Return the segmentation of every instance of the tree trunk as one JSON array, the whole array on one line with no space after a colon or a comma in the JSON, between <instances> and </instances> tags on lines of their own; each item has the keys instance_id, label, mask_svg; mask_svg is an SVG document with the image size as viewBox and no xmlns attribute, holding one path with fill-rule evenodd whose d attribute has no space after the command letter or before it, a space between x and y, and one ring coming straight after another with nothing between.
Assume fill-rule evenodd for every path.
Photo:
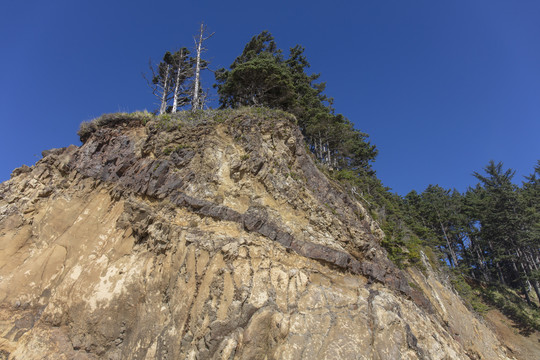
<instances>
[{"instance_id":1,"label":"tree trunk","mask_svg":"<svg viewBox=\"0 0 540 360\"><path fill-rule=\"evenodd\" d=\"M519 280L520 285L524 294L526 298L526 300L529 306L533 305L532 304L531 300L528 293L525 283L520 275L520 274L517 268L515 261L511 260L512 266Z\"/></svg>"},{"instance_id":2,"label":"tree trunk","mask_svg":"<svg viewBox=\"0 0 540 360\"><path fill-rule=\"evenodd\" d=\"M532 275L532 272L536 269L537 269L536 265L532 259L526 251L520 251L518 248L518 253L520 257L520 258L525 259L525 267L527 268L526 273L527 271L528 275ZM529 282L532 286L535 292L539 302L540 302L540 290L538 282L535 278L531 278ZM523 263L522 261L522 266L524 266Z\"/></svg>"},{"instance_id":3,"label":"tree trunk","mask_svg":"<svg viewBox=\"0 0 540 360\"><path fill-rule=\"evenodd\" d=\"M319 152L318 157L320 161L324 164L323 152L322 139L320 133L319 134Z\"/></svg>"},{"instance_id":4,"label":"tree trunk","mask_svg":"<svg viewBox=\"0 0 540 360\"><path fill-rule=\"evenodd\" d=\"M501 283L501 284L506 286L506 282L501 268L499 262L494 259L494 261L499 279ZM491 242L492 241L488 241L488 244L492 253L494 253L494 249Z\"/></svg>"},{"instance_id":5,"label":"tree trunk","mask_svg":"<svg viewBox=\"0 0 540 360\"><path fill-rule=\"evenodd\" d=\"M163 91L161 100L161 104L159 113L160 115L165 113L166 112L167 104L167 98L169 87L169 73L170 65L168 64L167 66L166 75L163 86Z\"/></svg>"},{"instance_id":6,"label":"tree trunk","mask_svg":"<svg viewBox=\"0 0 540 360\"><path fill-rule=\"evenodd\" d=\"M201 56L203 37L204 27L202 22L200 28L199 40L197 44L197 52L196 63L195 80L193 93L192 106L192 110L196 110L200 109L199 91L200 83L200 68Z\"/></svg>"},{"instance_id":7,"label":"tree trunk","mask_svg":"<svg viewBox=\"0 0 540 360\"><path fill-rule=\"evenodd\" d=\"M328 162L328 166L331 171L332 169L332 161L330 149L328 141L326 141L326 146Z\"/></svg>"},{"instance_id":8,"label":"tree trunk","mask_svg":"<svg viewBox=\"0 0 540 360\"><path fill-rule=\"evenodd\" d=\"M482 274L486 282L491 282L491 278L486 268L485 259L484 261L483 257L480 252L477 245L474 245L475 250L478 257L478 260Z\"/></svg>"},{"instance_id":9,"label":"tree trunk","mask_svg":"<svg viewBox=\"0 0 540 360\"><path fill-rule=\"evenodd\" d=\"M183 59L184 55L183 54L183 50L181 50L177 73L176 76L176 80L174 93L173 104L172 113L176 113L177 112L178 102L180 83L180 79L182 71L181 66Z\"/></svg>"},{"instance_id":10,"label":"tree trunk","mask_svg":"<svg viewBox=\"0 0 540 360\"><path fill-rule=\"evenodd\" d=\"M437 216L439 220L439 223L448 247L448 249L451 255L454 265L454 267L458 265L458 261L454 251L453 252L453 248L452 248L448 237L444 227L442 223L440 215L438 211L437 212Z\"/></svg>"}]
</instances>

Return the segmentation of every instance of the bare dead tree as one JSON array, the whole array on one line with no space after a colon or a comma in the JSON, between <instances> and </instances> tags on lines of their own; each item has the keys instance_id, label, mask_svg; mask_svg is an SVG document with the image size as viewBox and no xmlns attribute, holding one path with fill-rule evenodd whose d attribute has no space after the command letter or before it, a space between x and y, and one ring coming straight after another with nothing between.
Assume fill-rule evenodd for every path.
<instances>
[{"instance_id":1,"label":"bare dead tree","mask_svg":"<svg viewBox=\"0 0 540 360\"><path fill-rule=\"evenodd\" d=\"M201 69L206 68L207 64L206 62L202 63L201 56L202 52L206 50L203 46L203 42L207 40L212 37L216 33L213 33L207 36L204 35L206 31L206 27L203 22L201 22L199 35L198 39L194 38L196 51L197 54L196 59L196 65L194 85L193 89L192 106L192 110L196 110L201 109L204 107L203 99L200 95L200 75Z\"/></svg>"}]
</instances>

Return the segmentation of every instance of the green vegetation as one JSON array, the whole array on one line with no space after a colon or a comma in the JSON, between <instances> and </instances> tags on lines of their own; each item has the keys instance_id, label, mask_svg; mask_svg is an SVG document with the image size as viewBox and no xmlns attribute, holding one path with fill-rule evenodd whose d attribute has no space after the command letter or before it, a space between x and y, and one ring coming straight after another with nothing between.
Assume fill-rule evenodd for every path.
<instances>
[{"instance_id":1,"label":"green vegetation","mask_svg":"<svg viewBox=\"0 0 540 360\"><path fill-rule=\"evenodd\" d=\"M77 133L83 143L96 131L100 128L105 127L114 127L124 123L127 125L132 126L144 125L154 117L152 114L146 111L136 111L138 112L128 113L123 112L119 113L104 114L90 121L81 123Z\"/></svg>"},{"instance_id":2,"label":"green vegetation","mask_svg":"<svg viewBox=\"0 0 540 360\"><path fill-rule=\"evenodd\" d=\"M283 111L261 107L239 107L241 108L228 109L185 110L174 113L166 113L159 115L155 115L146 111L141 111L130 113L117 113L105 114L92 120L81 123L78 132L80 139L83 143L95 132L101 128L110 128L122 125L131 126L154 126L163 131L167 131L180 130L186 127L215 123L222 123L226 120L238 121L244 117L255 117L261 122L271 122L285 119L296 125L296 118L292 115Z\"/></svg>"},{"instance_id":3,"label":"green vegetation","mask_svg":"<svg viewBox=\"0 0 540 360\"><path fill-rule=\"evenodd\" d=\"M319 162L331 169L348 169L356 173L372 173L370 163L377 155L376 148L367 141L368 135L357 130L349 120L341 114L336 114L331 99L324 94L325 84L314 82L319 78L319 74L307 74L306 70L311 66L304 55L304 48L298 45L289 50L289 55L286 59L269 32L264 31L251 39L240 54L230 66L229 70L221 69L216 72L217 90L221 108L238 108L244 106L264 107L283 110L294 115L309 147Z\"/></svg>"},{"instance_id":4,"label":"green vegetation","mask_svg":"<svg viewBox=\"0 0 540 360\"><path fill-rule=\"evenodd\" d=\"M482 297L483 292L484 290L482 286L478 284L471 286L467 280L463 275L459 274L452 274L451 281L454 288L460 295L467 305L468 304L474 310L479 313L483 314L489 310L490 308L485 302Z\"/></svg>"},{"instance_id":5,"label":"green vegetation","mask_svg":"<svg viewBox=\"0 0 540 360\"><path fill-rule=\"evenodd\" d=\"M190 145L182 144L178 144L175 146L169 146L165 148L164 147L163 154L167 156L175 152L178 152L184 149L190 149L191 147Z\"/></svg>"},{"instance_id":6,"label":"green vegetation","mask_svg":"<svg viewBox=\"0 0 540 360\"><path fill-rule=\"evenodd\" d=\"M403 206L406 211L408 224L422 238L425 243L439 252L443 263L450 268L474 280L488 284L495 284L520 290L527 303L531 305L530 290L534 291L536 297L540 300L540 292L538 288L540 260L539 237L539 183L540 163L521 188L511 182L514 172L510 170L503 171L501 163L490 162L484 170L486 175L475 173L475 177L480 181L474 188L470 188L465 194L444 189L438 186L430 186L422 193L410 192L403 200Z\"/></svg>"},{"instance_id":7,"label":"green vegetation","mask_svg":"<svg viewBox=\"0 0 540 360\"><path fill-rule=\"evenodd\" d=\"M159 114L164 114L166 111L175 113L178 109L190 104L191 100L191 92L187 83L190 82L194 74L194 69L195 59L189 56L191 52L185 47L173 53L167 51L164 55L162 61L154 67L150 63L150 69L152 73L151 79L147 79L147 83L151 88L154 95L159 98L160 104ZM172 100L173 104L169 105Z\"/></svg>"},{"instance_id":8,"label":"green vegetation","mask_svg":"<svg viewBox=\"0 0 540 360\"><path fill-rule=\"evenodd\" d=\"M439 265L452 275L452 283L466 301L479 312L486 311L486 304L496 307L516 321L523 328L539 329L540 311L539 271L540 267L540 187L539 183L540 161L530 176L526 177L520 187L512 183L514 170L504 170L502 164L491 161L484 169L484 173L474 173L480 183L463 194L432 185L420 194L413 191L402 198L400 204L406 225L418 236L423 247L430 248L437 256Z\"/></svg>"},{"instance_id":9,"label":"green vegetation","mask_svg":"<svg viewBox=\"0 0 540 360\"><path fill-rule=\"evenodd\" d=\"M420 255L421 251L428 252L427 246L416 232L414 226L410 226L407 221L408 215L403 203L401 197L390 192L373 173L365 172L359 173L350 169L340 169L342 170L328 172L328 175L342 184L348 192L362 202L369 212L372 218L376 220L385 234L382 244L387 251L389 257L398 267L402 268L413 265L422 268L421 258Z\"/></svg>"},{"instance_id":10,"label":"green vegetation","mask_svg":"<svg viewBox=\"0 0 540 360\"><path fill-rule=\"evenodd\" d=\"M512 289L507 287L494 285L488 287L478 294L486 303L497 308L508 317L518 324L521 329L526 332L532 329L540 331L540 309L536 306L531 306L525 303L520 295L519 295Z\"/></svg>"},{"instance_id":11,"label":"green vegetation","mask_svg":"<svg viewBox=\"0 0 540 360\"><path fill-rule=\"evenodd\" d=\"M262 121L274 121L278 119L285 119L295 123L295 117L283 111L276 110L263 107L240 107L242 108L227 109L186 110L173 113L167 113L155 116L156 126L161 130L168 131L179 130L186 127L215 123L221 123L228 119L240 119L245 116L257 117Z\"/></svg>"}]
</instances>

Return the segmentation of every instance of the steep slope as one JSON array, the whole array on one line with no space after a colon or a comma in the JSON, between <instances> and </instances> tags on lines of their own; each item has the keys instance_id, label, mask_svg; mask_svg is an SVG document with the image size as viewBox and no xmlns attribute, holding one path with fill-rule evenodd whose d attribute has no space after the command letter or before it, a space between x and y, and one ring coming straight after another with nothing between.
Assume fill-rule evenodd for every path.
<instances>
[{"instance_id":1,"label":"steep slope","mask_svg":"<svg viewBox=\"0 0 540 360\"><path fill-rule=\"evenodd\" d=\"M113 121L102 121L83 134L84 145L47 151L35 166L17 169L10 180L0 186L0 354L8 359L450 359L507 359L506 350L491 331L465 308L457 295L442 285L432 271L405 273L394 267L379 244L383 233L360 204L327 179L315 166L290 115L258 109L246 109L237 111L185 114L174 120L167 116L146 121L118 118Z\"/></svg>"}]
</instances>

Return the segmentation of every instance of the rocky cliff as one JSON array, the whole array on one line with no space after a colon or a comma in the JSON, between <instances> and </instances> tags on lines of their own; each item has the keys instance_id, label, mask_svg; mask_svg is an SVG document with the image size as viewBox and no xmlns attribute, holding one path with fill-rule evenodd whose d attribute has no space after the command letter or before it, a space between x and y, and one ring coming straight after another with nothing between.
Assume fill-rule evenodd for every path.
<instances>
[{"instance_id":1,"label":"rocky cliff","mask_svg":"<svg viewBox=\"0 0 540 360\"><path fill-rule=\"evenodd\" d=\"M441 283L426 261L427 272L399 270L390 262L380 244L383 233L361 204L317 169L291 116L257 108L171 117L118 118L91 124L82 136L84 145L46 151L35 166L16 169L11 179L0 186L0 358L17 359L506 359L508 354L493 332L469 311L453 291Z\"/></svg>"}]
</instances>

